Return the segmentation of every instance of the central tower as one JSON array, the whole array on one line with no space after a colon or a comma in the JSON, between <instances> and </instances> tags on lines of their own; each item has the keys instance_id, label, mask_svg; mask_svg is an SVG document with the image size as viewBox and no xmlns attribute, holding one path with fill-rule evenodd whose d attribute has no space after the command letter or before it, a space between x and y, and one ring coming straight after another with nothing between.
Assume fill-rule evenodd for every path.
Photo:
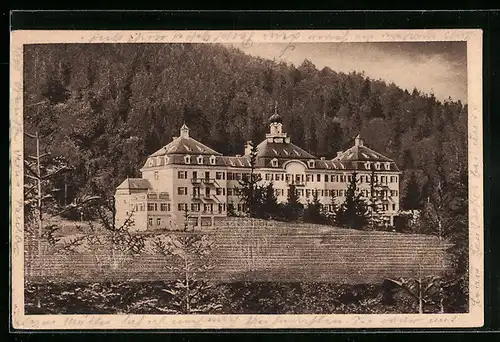
<instances>
[{"instance_id":1,"label":"central tower","mask_svg":"<svg viewBox=\"0 0 500 342\"><path fill-rule=\"evenodd\" d=\"M275 111L273 115L269 118L270 126L270 133L266 134L266 138L268 142L281 143L289 143L290 139L287 134L283 132L283 127L282 118L277 112L277 104L275 104Z\"/></svg>"}]
</instances>

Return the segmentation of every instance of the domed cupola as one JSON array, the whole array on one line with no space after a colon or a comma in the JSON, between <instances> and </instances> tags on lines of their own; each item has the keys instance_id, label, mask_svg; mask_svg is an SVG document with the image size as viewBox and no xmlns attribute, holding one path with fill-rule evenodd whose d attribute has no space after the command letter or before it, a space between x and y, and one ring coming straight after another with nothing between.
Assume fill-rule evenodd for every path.
<instances>
[{"instance_id":1,"label":"domed cupola","mask_svg":"<svg viewBox=\"0 0 500 342\"><path fill-rule=\"evenodd\" d=\"M282 117L277 113L274 113L270 118L269 120L270 124L275 123L282 123L283 121Z\"/></svg>"}]
</instances>

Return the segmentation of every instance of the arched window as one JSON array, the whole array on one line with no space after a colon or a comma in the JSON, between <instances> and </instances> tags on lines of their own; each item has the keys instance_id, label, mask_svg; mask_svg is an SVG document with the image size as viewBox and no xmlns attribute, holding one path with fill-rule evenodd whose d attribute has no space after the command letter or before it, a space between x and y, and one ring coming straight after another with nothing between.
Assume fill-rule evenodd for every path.
<instances>
[{"instance_id":1,"label":"arched window","mask_svg":"<svg viewBox=\"0 0 500 342\"><path fill-rule=\"evenodd\" d=\"M314 160L309 160L308 162L308 166L309 168L313 168L315 167L315 163Z\"/></svg>"},{"instance_id":2,"label":"arched window","mask_svg":"<svg viewBox=\"0 0 500 342\"><path fill-rule=\"evenodd\" d=\"M366 163L365 161L365 169L370 170L371 168L371 163L367 161Z\"/></svg>"},{"instance_id":3,"label":"arched window","mask_svg":"<svg viewBox=\"0 0 500 342\"><path fill-rule=\"evenodd\" d=\"M376 170L380 170L380 162L376 162L375 164L375 168Z\"/></svg>"},{"instance_id":4,"label":"arched window","mask_svg":"<svg viewBox=\"0 0 500 342\"><path fill-rule=\"evenodd\" d=\"M385 168L386 170L390 170L390 162L386 162L385 164Z\"/></svg>"},{"instance_id":5,"label":"arched window","mask_svg":"<svg viewBox=\"0 0 500 342\"><path fill-rule=\"evenodd\" d=\"M191 156L187 155L185 157L184 155L184 160L185 164L190 164L191 162Z\"/></svg>"},{"instance_id":6,"label":"arched window","mask_svg":"<svg viewBox=\"0 0 500 342\"><path fill-rule=\"evenodd\" d=\"M203 164L203 155L202 157L201 155L197 157L197 163L199 164Z\"/></svg>"},{"instance_id":7,"label":"arched window","mask_svg":"<svg viewBox=\"0 0 500 342\"><path fill-rule=\"evenodd\" d=\"M164 162L165 165L169 163L169 158L170 157L166 156L165 155Z\"/></svg>"},{"instance_id":8,"label":"arched window","mask_svg":"<svg viewBox=\"0 0 500 342\"><path fill-rule=\"evenodd\" d=\"M149 159L149 164L148 162L149 167L153 167L154 163L153 159Z\"/></svg>"},{"instance_id":9,"label":"arched window","mask_svg":"<svg viewBox=\"0 0 500 342\"><path fill-rule=\"evenodd\" d=\"M210 163L211 165L215 165L216 161L216 160L215 156L210 156Z\"/></svg>"},{"instance_id":10,"label":"arched window","mask_svg":"<svg viewBox=\"0 0 500 342\"><path fill-rule=\"evenodd\" d=\"M278 167L278 159L275 158L271 160L271 163L272 167Z\"/></svg>"}]
</instances>

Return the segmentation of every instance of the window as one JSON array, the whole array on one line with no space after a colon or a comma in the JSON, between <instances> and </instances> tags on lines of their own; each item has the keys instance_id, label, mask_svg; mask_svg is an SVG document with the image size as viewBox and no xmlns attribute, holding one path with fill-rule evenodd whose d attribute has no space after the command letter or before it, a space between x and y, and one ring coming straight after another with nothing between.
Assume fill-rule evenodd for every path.
<instances>
[{"instance_id":1,"label":"window","mask_svg":"<svg viewBox=\"0 0 500 342\"><path fill-rule=\"evenodd\" d=\"M165 165L169 163L169 158L170 157L166 156L165 155L164 162Z\"/></svg>"},{"instance_id":2,"label":"window","mask_svg":"<svg viewBox=\"0 0 500 342\"><path fill-rule=\"evenodd\" d=\"M309 160L308 163L308 167L310 168L314 168L315 166L315 162L313 160Z\"/></svg>"},{"instance_id":3,"label":"window","mask_svg":"<svg viewBox=\"0 0 500 342\"><path fill-rule=\"evenodd\" d=\"M306 181L309 182L311 181L311 177L312 175L307 174L306 177Z\"/></svg>"},{"instance_id":4,"label":"window","mask_svg":"<svg viewBox=\"0 0 500 342\"><path fill-rule=\"evenodd\" d=\"M236 173L234 174L235 176L235 180L241 180L242 178L242 177L241 173Z\"/></svg>"},{"instance_id":5,"label":"window","mask_svg":"<svg viewBox=\"0 0 500 342\"><path fill-rule=\"evenodd\" d=\"M224 172L216 172L216 179L219 180L223 180L225 179L224 174Z\"/></svg>"},{"instance_id":6,"label":"window","mask_svg":"<svg viewBox=\"0 0 500 342\"><path fill-rule=\"evenodd\" d=\"M329 176L328 175L324 175L324 178L325 182L329 182Z\"/></svg>"},{"instance_id":7,"label":"window","mask_svg":"<svg viewBox=\"0 0 500 342\"><path fill-rule=\"evenodd\" d=\"M148 165L151 167L155 164L154 163L153 159L149 159Z\"/></svg>"},{"instance_id":8,"label":"window","mask_svg":"<svg viewBox=\"0 0 500 342\"><path fill-rule=\"evenodd\" d=\"M161 218L157 218L157 226L160 226L161 224Z\"/></svg>"},{"instance_id":9,"label":"window","mask_svg":"<svg viewBox=\"0 0 500 342\"><path fill-rule=\"evenodd\" d=\"M148 211L155 211L155 203L148 203L147 205Z\"/></svg>"},{"instance_id":10,"label":"window","mask_svg":"<svg viewBox=\"0 0 500 342\"><path fill-rule=\"evenodd\" d=\"M227 174L227 180L233 180L233 173L229 172Z\"/></svg>"},{"instance_id":11,"label":"window","mask_svg":"<svg viewBox=\"0 0 500 342\"><path fill-rule=\"evenodd\" d=\"M178 195L186 195L187 193L187 187L178 187Z\"/></svg>"},{"instance_id":12,"label":"window","mask_svg":"<svg viewBox=\"0 0 500 342\"><path fill-rule=\"evenodd\" d=\"M203 156L198 156L197 159L197 163L199 164L203 164Z\"/></svg>"},{"instance_id":13,"label":"window","mask_svg":"<svg viewBox=\"0 0 500 342\"><path fill-rule=\"evenodd\" d=\"M352 176L348 175L350 176L347 176L347 181L350 182L352 181Z\"/></svg>"},{"instance_id":14,"label":"window","mask_svg":"<svg viewBox=\"0 0 500 342\"><path fill-rule=\"evenodd\" d=\"M209 161L211 165L215 165L216 161L216 160L215 156L210 156L210 160Z\"/></svg>"},{"instance_id":15,"label":"window","mask_svg":"<svg viewBox=\"0 0 500 342\"><path fill-rule=\"evenodd\" d=\"M218 211L220 214L223 210L223 208L222 204L218 204Z\"/></svg>"},{"instance_id":16,"label":"window","mask_svg":"<svg viewBox=\"0 0 500 342\"><path fill-rule=\"evenodd\" d=\"M138 211L144 211L145 207L144 208L144 203L140 203L136 206L138 206Z\"/></svg>"},{"instance_id":17,"label":"window","mask_svg":"<svg viewBox=\"0 0 500 342\"><path fill-rule=\"evenodd\" d=\"M228 196L232 196L233 194L233 189L232 188L228 188L227 190L227 194Z\"/></svg>"},{"instance_id":18,"label":"window","mask_svg":"<svg viewBox=\"0 0 500 342\"><path fill-rule=\"evenodd\" d=\"M371 163L367 161L366 163L365 161L365 169L370 170L371 168Z\"/></svg>"},{"instance_id":19,"label":"window","mask_svg":"<svg viewBox=\"0 0 500 342\"><path fill-rule=\"evenodd\" d=\"M148 218L148 225L151 226L153 225L153 218Z\"/></svg>"},{"instance_id":20,"label":"window","mask_svg":"<svg viewBox=\"0 0 500 342\"><path fill-rule=\"evenodd\" d=\"M270 175L271 174L267 173L265 175L265 180L268 181L271 179Z\"/></svg>"},{"instance_id":21,"label":"window","mask_svg":"<svg viewBox=\"0 0 500 342\"><path fill-rule=\"evenodd\" d=\"M190 164L191 162L191 157L189 155L185 155L187 156L184 156L184 160L185 164Z\"/></svg>"},{"instance_id":22,"label":"window","mask_svg":"<svg viewBox=\"0 0 500 342\"><path fill-rule=\"evenodd\" d=\"M384 165L386 170L390 170L390 162L385 162Z\"/></svg>"},{"instance_id":23,"label":"window","mask_svg":"<svg viewBox=\"0 0 500 342\"><path fill-rule=\"evenodd\" d=\"M222 195L222 188L216 188L216 195Z\"/></svg>"},{"instance_id":24,"label":"window","mask_svg":"<svg viewBox=\"0 0 500 342\"><path fill-rule=\"evenodd\" d=\"M336 182L335 181L336 176L335 175L331 175L330 177L330 181L332 182Z\"/></svg>"},{"instance_id":25,"label":"window","mask_svg":"<svg viewBox=\"0 0 500 342\"><path fill-rule=\"evenodd\" d=\"M200 204L198 203L192 203L191 206L191 211L195 212L199 211Z\"/></svg>"},{"instance_id":26,"label":"window","mask_svg":"<svg viewBox=\"0 0 500 342\"><path fill-rule=\"evenodd\" d=\"M392 210L395 211L396 209L396 204L392 204Z\"/></svg>"},{"instance_id":27,"label":"window","mask_svg":"<svg viewBox=\"0 0 500 342\"><path fill-rule=\"evenodd\" d=\"M316 180L317 182L321 182L321 175L319 174L316 175Z\"/></svg>"},{"instance_id":28,"label":"window","mask_svg":"<svg viewBox=\"0 0 500 342\"><path fill-rule=\"evenodd\" d=\"M186 179L187 177L187 171L178 171L178 179Z\"/></svg>"},{"instance_id":29,"label":"window","mask_svg":"<svg viewBox=\"0 0 500 342\"><path fill-rule=\"evenodd\" d=\"M275 159L272 159L271 162L272 167L278 167L278 161L275 157Z\"/></svg>"},{"instance_id":30,"label":"window","mask_svg":"<svg viewBox=\"0 0 500 342\"><path fill-rule=\"evenodd\" d=\"M187 204L185 203L178 203L178 211L183 211L187 210Z\"/></svg>"},{"instance_id":31,"label":"window","mask_svg":"<svg viewBox=\"0 0 500 342\"><path fill-rule=\"evenodd\" d=\"M304 196L304 190L303 189L299 189L298 192L299 196Z\"/></svg>"},{"instance_id":32,"label":"window","mask_svg":"<svg viewBox=\"0 0 500 342\"><path fill-rule=\"evenodd\" d=\"M311 190L307 189L306 190L306 197L309 198L311 194Z\"/></svg>"},{"instance_id":33,"label":"window","mask_svg":"<svg viewBox=\"0 0 500 342\"><path fill-rule=\"evenodd\" d=\"M375 168L376 170L380 170L380 162L376 162L375 164Z\"/></svg>"},{"instance_id":34,"label":"window","mask_svg":"<svg viewBox=\"0 0 500 342\"><path fill-rule=\"evenodd\" d=\"M154 179L157 180L159 179L159 173L160 172L156 171L154 173Z\"/></svg>"}]
</instances>

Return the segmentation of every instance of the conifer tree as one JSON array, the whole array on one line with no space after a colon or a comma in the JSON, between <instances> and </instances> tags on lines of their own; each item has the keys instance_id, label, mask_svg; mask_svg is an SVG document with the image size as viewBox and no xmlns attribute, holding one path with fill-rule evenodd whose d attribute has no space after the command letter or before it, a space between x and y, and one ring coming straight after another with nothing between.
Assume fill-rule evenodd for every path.
<instances>
[{"instance_id":1,"label":"conifer tree","mask_svg":"<svg viewBox=\"0 0 500 342\"><path fill-rule=\"evenodd\" d=\"M332 192L330 198L331 196L330 204L330 208L327 215L330 224L335 225L337 224L337 217L339 210L339 205L337 204L336 197L333 191L335 190L331 190Z\"/></svg>"},{"instance_id":2,"label":"conifer tree","mask_svg":"<svg viewBox=\"0 0 500 342\"><path fill-rule=\"evenodd\" d=\"M361 194L357 190L357 173L353 172L348 188L346 192L346 196L345 200L340 207L339 211L337 215L337 222L342 226L355 229L362 229L369 223L369 219L367 213L367 208L366 204L361 197Z\"/></svg>"},{"instance_id":3,"label":"conifer tree","mask_svg":"<svg viewBox=\"0 0 500 342\"><path fill-rule=\"evenodd\" d=\"M318 191L316 190L314 191L313 192L313 197L312 201L308 202L306 207L304 211L304 215L303 218L305 222L314 223L318 224L324 222L325 218L322 212L321 203L319 200L318 195Z\"/></svg>"},{"instance_id":4,"label":"conifer tree","mask_svg":"<svg viewBox=\"0 0 500 342\"><path fill-rule=\"evenodd\" d=\"M273 182L270 182L265 188L264 198L262 208L264 212L264 218L275 218L278 214L278 210L279 206L276 195Z\"/></svg>"},{"instance_id":5,"label":"conifer tree","mask_svg":"<svg viewBox=\"0 0 500 342\"><path fill-rule=\"evenodd\" d=\"M258 150L257 145L254 141L249 142L250 146L250 174L248 177L244 177L239 182L241 186L241 197L243 201L246 205L247 210L250 217L258 217L262 215L263 189L259 184L261 180L260 174L255 172L255 170L257 159L257 154Z\"/></svg>"},{"instance_id":6,"label":"conifer tree","mask_svg":"<svg viewBox=\"0 0 500 342\"><path fill-rule=\"evenodd\" d=\"M370 186L368 202L370 218L369 217L371 229L376 229L382 227L383 223L380 213L382 209L383 202L381 196L382 188L378 181L378 177L373 169L372 170L370 176Z\"/></svg>"},{"instance_id":7,"label":"conifer tree","mask_svg":"<svg viewBox=\"0 0 500 342\"><path fill-rule=\"evenodd\" d=\"M422 196L418 182L415 173L412 173L408 182L405 189L405 194L402 200L402 208L406 210L418 210L422 209Z\"/></svg>"},{"instance_id":8,"label":"conifer tree","mask_svg":"<svg viewBox=\"0 0 500 342\"><path fill-rule=\"evenodd\" d=\"M287 202L284 206L284 218L289 221L295 221L299 219L302 215L303 210L304 206L300 203L298 193L295 185L292 182L289 186L287 197Z\"/></svg>"}]
</instances>

